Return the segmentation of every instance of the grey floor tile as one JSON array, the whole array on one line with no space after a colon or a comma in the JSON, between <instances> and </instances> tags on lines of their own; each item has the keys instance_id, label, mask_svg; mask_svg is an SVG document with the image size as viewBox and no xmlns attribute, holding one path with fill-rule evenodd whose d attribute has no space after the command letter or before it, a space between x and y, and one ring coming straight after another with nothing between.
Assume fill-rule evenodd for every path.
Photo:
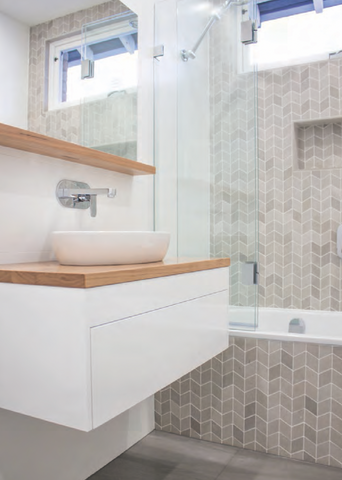
<instances>
[{"instance_id":1,"label":"grey floor tile","mask_svg":"<svg viewBox=\"0 0 342 480\"><path fill-rule=\"evenodd\" d=\"M261 472L265 462L264 458L260 457L257 453L248 451L249 455L244 455L244 451L240 450L229 463L221 473L218 478L220 480L255 480L259 472Z\"/></svg>"},{"instance_id":2,"label":"grey floor tile","mask_svg":"<svg viewBox=\"0 0 342 480\"><path fill-rule=\"evenodd\" d=\"M219 476L217 480L323 480L342 480L342 471L339 469L317 465L286 459L251 451L244 450L240 450L234 457Z\"/></svg>"},{"instance_id":3,"label":"grey floor tile","mask_svg":"<svg viewBox=\"0 0 342 480\"><path fill-rule=\"evenodd\" d=\"M195 467L193 470L189 469L184 469L168 465L155 460L154 462L135 461L122 458L118 458L105 467L88 480L215 480L217 476L216 473L209 472L205 469L199 472Z\"/></svg>"},{"instance_id":4,"label":"grey floor tile","mask_svg":"<svg viewBox=\"0 0 342 480\"><path fill-rule=\"evenodd\" d=\"M120 456L112 462L107 465L96 474L94 480L105 480L143 480L147 479L154 480L161 480L165 478L174 470L173 466L169 465L164 462L157 459L151 460L150 461L132 457L127 458L127 457Z\"/></svg>"},{"instance_id":5,"label":"grey floor tile","mask_svg":"<svg viewBox=\"0 0 342 480\"><path fill-rule=\"evenodd\" d=\"M190 438L168 433L158 431L154 431L127 451L124 455L128 452L139 452L146 448L160 448L163 450L169 450L173 452L173 454L180 453L184 456L188 454L194 455L198 457L202 456L204 452L216 458L222 459L223 457L231 459L238 450L237 448L210 442Z\"/></svg>"},{"instance_id":6,"label":"grey floor tile","mask_svg":"<svg viewBox=\"0 0 342 480\"><path fill-rule=\"evenodd\" d=\"M216 478L218 475L238 451L238 449L207 442L187 438L162 432L154 432L123 454L122 458L130 458L153 461L157 459L167 465L181 470L204 474Z\"/></svg>"},{"instance_id":7,"label":"grey floor tile","mask_svg":"<svg viewBox=\"0 0 342 480\"><path fill-rule=\"evenodd\" d=\"M296 480L342 480L342 470L340 469L318 465L311 464L303 462L284 459L273 457L271 456L266 463L264 469L264 473L268 475L268 478L278 474L279 480L292 478Z\"/></svg>"},{"instance_id":8,"label":"grey floor tile","mask_svg":"<svg viewBox=\"0 0 342 480\"><path fill-rule=\"evenodd\" d=\"M153 432L126 452L103 468L90 479L93 480L189 480L215 480L239 449L170 434L163 432Z\"/></svg>"},{"instance_id":9,"label":"grey floor tile","mask_svg":"<svg viewBox=\"0 0 342 480\"><path fill-rule=\"evenodd\" d=\"M185 470L180 468L176 468L176 469L165 477L166 480L216 480L217 476L216 474L212 474L204 471L205 472Z\"/></svg>"},{"instance_id":10,"label":"grey floor tile","mask_svg":"<svg viewBox=\"0 0 342 480\"><path fill-rule=\"evenodd\" d=\"M156 479L161 480L214 480L216 477L209 476L203 473L187 471L176 468L168 472L158 472L158 476L151 476L151 472L143 469L137 474L137 472L134 477L130 469L124 472L117 471L110 475L98 473L89 478L88 480L126 480L128 479L137 480L135 479L144 480Z\"/></svg>"},{"instance_id":11,"label":"grey floor tile","mask_svg":"<svg viewBox=\"0 0 342 480\"><path fill-rule=\"evenodd\" d=\"M328 467L300 462L260 453L187 438L163 432L153 432L133 447L92 476L89 480L323 480L342 480L342 470Z\"/></svg>"},{"instance_id":12,"label":"grey floor tile","mask_svg":"<svg viewBox=\"0 0 342 480\"><path fill-rule=\"evenodd\" d=\"M90 477L89 476L87 480L108 480L111 478L106 475L104 475L100 473L97 473L95 474Z\"/></svg>"}]
</instances>

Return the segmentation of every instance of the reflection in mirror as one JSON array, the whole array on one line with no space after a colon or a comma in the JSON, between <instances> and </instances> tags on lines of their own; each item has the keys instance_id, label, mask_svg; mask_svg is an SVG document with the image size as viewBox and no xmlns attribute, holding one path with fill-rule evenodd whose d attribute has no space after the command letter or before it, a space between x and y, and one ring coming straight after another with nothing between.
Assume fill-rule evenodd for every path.
<instances>
[{"instance_id":1,"label":"reflection in mirror","mask_svg":"<svg viewBox=\"0 0 342 480\"><path fill-rule=\"evenodd\" d=\"M66 87L66 98L72 100L78 96L82 97L81 123L82 145L133 160L137 160L137 98L138 76L138 18L136 14L130 12L110 17L101 21L84 25L82 31L82 44L80 60L77 66L70 65Z\"/></svg>"},{"instance_id":2,"label":"reflection in mirror","mask_svg":"<svg viewBox=\"0 0 342 480\"><path fill-rule=\"evenodd\" d=\"M110 151L136 159L137 100L138 18L121 0L112 0L101 5L75 12L32 27L30 31L30 47L28 105L28 123L24 127L31 131L69 142ZM24 48L27 56L27 41Z\"/></svg>"}]
</instances>

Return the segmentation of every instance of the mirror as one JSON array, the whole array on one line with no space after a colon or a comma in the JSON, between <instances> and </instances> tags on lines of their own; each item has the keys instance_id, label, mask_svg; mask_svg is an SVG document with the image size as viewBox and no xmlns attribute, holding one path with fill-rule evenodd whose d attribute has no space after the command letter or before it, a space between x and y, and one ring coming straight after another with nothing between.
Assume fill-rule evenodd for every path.
<instances>
[{"instance_id":1,"label":"mirror","mask_svg":"<svg viewBox=\"0 0 342 480\"><path fill-rule=\"evenodd\" d=\"M6 27L6 37L16 39L6 58L10 58L12 69L7 69L5 81L13 87L14 95L10 92L0 98L2 107L0 122L62 140L104 151L133 160L137 160L137 116L138 54L138 16L123 3L116 1L93 7L37 24L31 27L9 19L4 16L3 23ZM30 42L28 67L27 50L28 40ZM18 90L22 92L21 96L16 95Z\"/></svg>"},{"instance_id":2,"label":"mirror","mask_svg":"<svg viewBox=\"0 0 342 480\"><path fill-rule=\"evenodd\" d=\"M81 60L74 83L70 83L70 89L82 96L81 121L81 143L85 146L133 160L137 160L137 101L138 79L138 17L132 11L83 26Z\"/></svg>"}]
</instances>

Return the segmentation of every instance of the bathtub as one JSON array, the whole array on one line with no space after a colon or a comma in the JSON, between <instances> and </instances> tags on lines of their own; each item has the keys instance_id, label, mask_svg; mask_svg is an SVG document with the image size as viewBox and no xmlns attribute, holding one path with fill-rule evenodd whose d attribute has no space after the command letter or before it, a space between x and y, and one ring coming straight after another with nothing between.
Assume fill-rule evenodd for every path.
<instances>
[{"instance_id":1,"label":"bathtub","mask_svg":"<svg viewBox=\"0 0 342 480\"><path fill-rule=\"evenodd\" d=\"M258 323L256 330L252 320L254 316L254 310L249 308L244 308L230 307L230 336L237 337L268 339L283 341L289 341L337 345L342 345L342 312L319 311L309 310L289 309L267 308L259 308ZM297 334L289 333L289 322L295 318L299 318L305 321L306 330L304 334Z\"/></svg>"}]
</instances>

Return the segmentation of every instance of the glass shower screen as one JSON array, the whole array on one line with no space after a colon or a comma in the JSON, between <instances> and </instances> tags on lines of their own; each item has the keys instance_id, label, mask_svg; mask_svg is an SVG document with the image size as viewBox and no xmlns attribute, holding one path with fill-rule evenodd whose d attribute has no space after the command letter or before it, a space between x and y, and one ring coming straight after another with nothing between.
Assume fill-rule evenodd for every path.
<instances>
[{"instance_id":1,"label":"glass shower screen","mask_svg":"<svg viewBox=\"0 0 342 480\"><path fill-rule=\"evenodd\" d=\"M256 277L258 257L258 182L256 124L256 73L249 63L248 47L241 41L241 24L254 18L255 3L215 2L199 0L178 0L175 9L167 0L156 5L155 34L156 45L163 44L165 48L165 57L155 60L155 104L156 168L163 174L167 157L171 166L170 150L165 152L165 142L176 146L174 154L177 158L177 169L168 169L172 173L170 181L173 186L175 206L172 211L177 240L174 251L178 256L215 258L230 257L230 305L229 322L231 328L255 328L257 321L257 292ZM157 180L156 189L156 227L164 226L165 222L162 214L163 192ZM173 121L169 140L166 128L161 120L166 116L166 107Z\"/></svg>"}]
</instances>

